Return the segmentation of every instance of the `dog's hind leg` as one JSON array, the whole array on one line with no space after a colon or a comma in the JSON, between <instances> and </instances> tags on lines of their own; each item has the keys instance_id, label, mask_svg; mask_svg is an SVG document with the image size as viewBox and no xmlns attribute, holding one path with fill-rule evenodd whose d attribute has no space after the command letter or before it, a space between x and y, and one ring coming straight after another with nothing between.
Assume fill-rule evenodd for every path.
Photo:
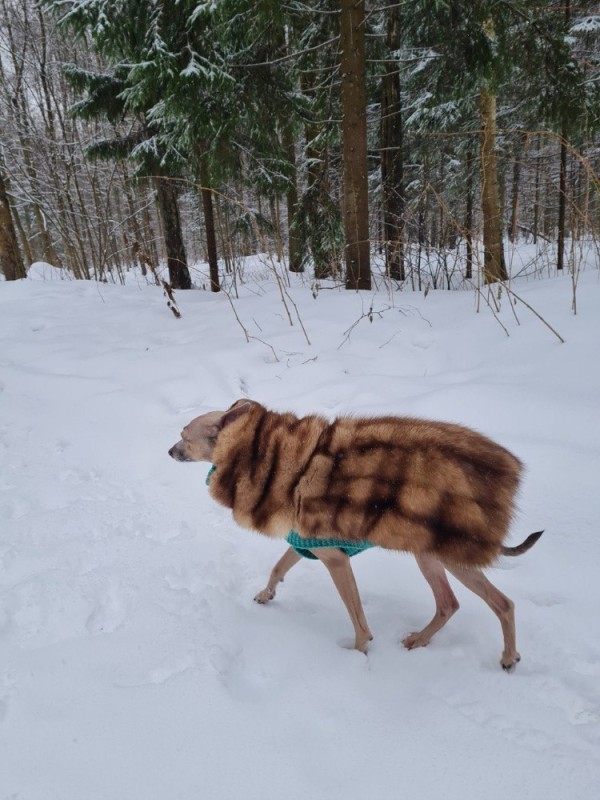
<instances>
[{"instance_id":1,"label":"dog's hind leg","mask_svg":"<svg viewBox=\"0 0 600 800\"><path fill-rule=\"evenodd\" d=\"M435 598L436 610L433 618L421 631L409 634L402 642L407 649L412 649L425 646L429 643L434 634L442 628L450 618L459 608L459 604L448 582L443 564L436 557L426 554L416 556L417 564L432 590Z\"/></svg>"},{"instance_id":2,"label":"dog's hind leg","mask_svg":"<svg viewBox=\"0 0 600 800\"><path fill-rule=\"evenodd\" d=\"M519 660L520 656L516 649L516 640L514 610L514 603L493 585L480 570L447 565L447 569L464 585L484 600L500 620L504 641L504 648L500 664L507 671L511 671Z\"/></svg>"},{"instance_id":3,"label":"dog's hind leg","mask_svg":"<svg viewBox=\"0 0 600 800\"><path fill-rule=\"evenodd\" d=\"M276 564L272 571L266 588L261 591L255 596L254 600L261 604L266 604L275 597L277 584L282 581L289 570L299 562L302 558L293 548L289 547L281 559Z\"/></svg>"},{"instance_id":4,"label":"dog's hind leg","mask_svg":"<svg viewBox=\"0 0 600 800\"><path fill-rule=\"evenodd\" d=\"M373 637L367 623L357 586L348 556L337 548L316 548L310 551L320 559L327 568L340 595L349 613L355 632L355 648L363 653L367 652L368 643Z\"/></svg>"}]
</instances>

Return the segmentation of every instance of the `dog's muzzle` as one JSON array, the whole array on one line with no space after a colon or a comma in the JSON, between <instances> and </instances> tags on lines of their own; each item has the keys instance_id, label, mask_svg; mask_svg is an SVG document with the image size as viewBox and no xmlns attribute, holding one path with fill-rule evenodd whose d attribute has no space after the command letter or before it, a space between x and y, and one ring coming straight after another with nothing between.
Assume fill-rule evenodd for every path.
<instances>
[{"instance_id":1,"label":"dog's muzzle","mask_svg":"<svg viewBox=\"0 0 600 800\"><path fill-rule=\"evenodd\" d=\"M180 444L175 444L167 453L174 459L181 462L190 461L192 460L182 451Z\"/></svg>"}]
</instances>

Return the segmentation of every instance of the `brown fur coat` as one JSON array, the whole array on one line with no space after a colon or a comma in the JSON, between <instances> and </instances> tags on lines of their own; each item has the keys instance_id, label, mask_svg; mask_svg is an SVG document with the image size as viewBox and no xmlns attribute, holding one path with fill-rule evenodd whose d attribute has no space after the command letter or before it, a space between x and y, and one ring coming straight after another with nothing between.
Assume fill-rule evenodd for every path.
<instances>
[{"instance_id":1,"label":"brown fur coat","mask_svg":"<svg viewBox=\"0 0 600 800\"><path fill-rule=\"evenodd\" d=\"M482 567L490 564L500 553L514 510L514 500L521 472L521 462L503 447L474 431L454 424L399 417L364 419L341 417L330 423L319 415L300 418L288 413L275 413L250 400L247 411L219 432L212 458L217 468L211 479L210 492L215 500L232 509L235 522L271 536L285 537L291 529L308 538L334 538L368 541L387 549L435 554L442 562Z\"/></svg>"}]
</instances>

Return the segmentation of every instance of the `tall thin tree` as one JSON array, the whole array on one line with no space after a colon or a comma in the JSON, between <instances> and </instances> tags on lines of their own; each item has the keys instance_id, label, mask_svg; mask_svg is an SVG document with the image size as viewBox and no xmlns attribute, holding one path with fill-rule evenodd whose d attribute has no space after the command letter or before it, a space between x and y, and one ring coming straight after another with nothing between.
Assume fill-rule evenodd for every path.
<instances>
[{"instance_id":1,"label":"tall thin tree","mask_svg":"<svg viewBox=\"0 0 600 800\"><path fill-rule=\"evenodd\" d=\"M368 205L367 132L365 61L365 0L341 0L340 27L340 71L342 111L343 157L343 210L345 237L346 289L371 289Z\"/></svg>"},{"instance_id":2,"label":"tall thin tree","mask_svg":"<svg viewBox=\"0 0 600 800\"><path fill-rule=\"evenodd\" d=\"M4 173L4 165L0 158L0 268L7 280L17 280L26 277L26 272L19 247L10 205L6 179Z\"/></svg>"},{"instance_id":3,"label":"tall thin tree","mask_svg":"<svg viewBox=\"0 0 600 800\"><path fill-rule=\"evenodd\" d=\"M386 56L382 81L381 118L381 160L384 248L386 263L386 271L390 278L397 280L405 280L404 260L404 223L403 219L405 202L404 173L404 138L399 67L396 55L401 47L401 21L399 4L393 0L389 0L385 12L385 32Z\"/></svg>"},{"instance_id":4,"label":"tall thin tree","mask_svg":"<svg viewBox=\"0 0 600 800\"><path fill-rule=\"evenodd\" d=\"M569 121L567 111L563 110L562 114L560 134L560 163L559 186L558 234L557 251L557 270L563 270L564 266L564 258L566 227L567 187L567 160L569 129ZM565 0L564 7L564 14L565 34L570 24L571 4L570 0Z\"/></svg>"}]
</instances>

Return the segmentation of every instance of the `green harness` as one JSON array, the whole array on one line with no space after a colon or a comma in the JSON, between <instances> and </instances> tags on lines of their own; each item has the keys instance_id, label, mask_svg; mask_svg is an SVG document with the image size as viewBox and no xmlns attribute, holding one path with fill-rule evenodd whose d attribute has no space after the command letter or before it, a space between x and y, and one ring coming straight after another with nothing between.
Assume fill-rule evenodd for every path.
<instances>
[{"instance_id":1,"label":"green harness","mask_svg":"<svg viewBox=\"0 0 600 800\"><path fill-rule=\"evenodd\" d=\"M356 541L332 538L324 539L308 539L301 536L295 531L291 530L286 540L295 552L302 557L316 560L319 558L310 550L321 548L337 548L350 557L359 554L375 545L367 541ZM212 474L216 471L216 466L212 465L208 473L205 484L209 485Z\"/></svg>"}]
</instances>

